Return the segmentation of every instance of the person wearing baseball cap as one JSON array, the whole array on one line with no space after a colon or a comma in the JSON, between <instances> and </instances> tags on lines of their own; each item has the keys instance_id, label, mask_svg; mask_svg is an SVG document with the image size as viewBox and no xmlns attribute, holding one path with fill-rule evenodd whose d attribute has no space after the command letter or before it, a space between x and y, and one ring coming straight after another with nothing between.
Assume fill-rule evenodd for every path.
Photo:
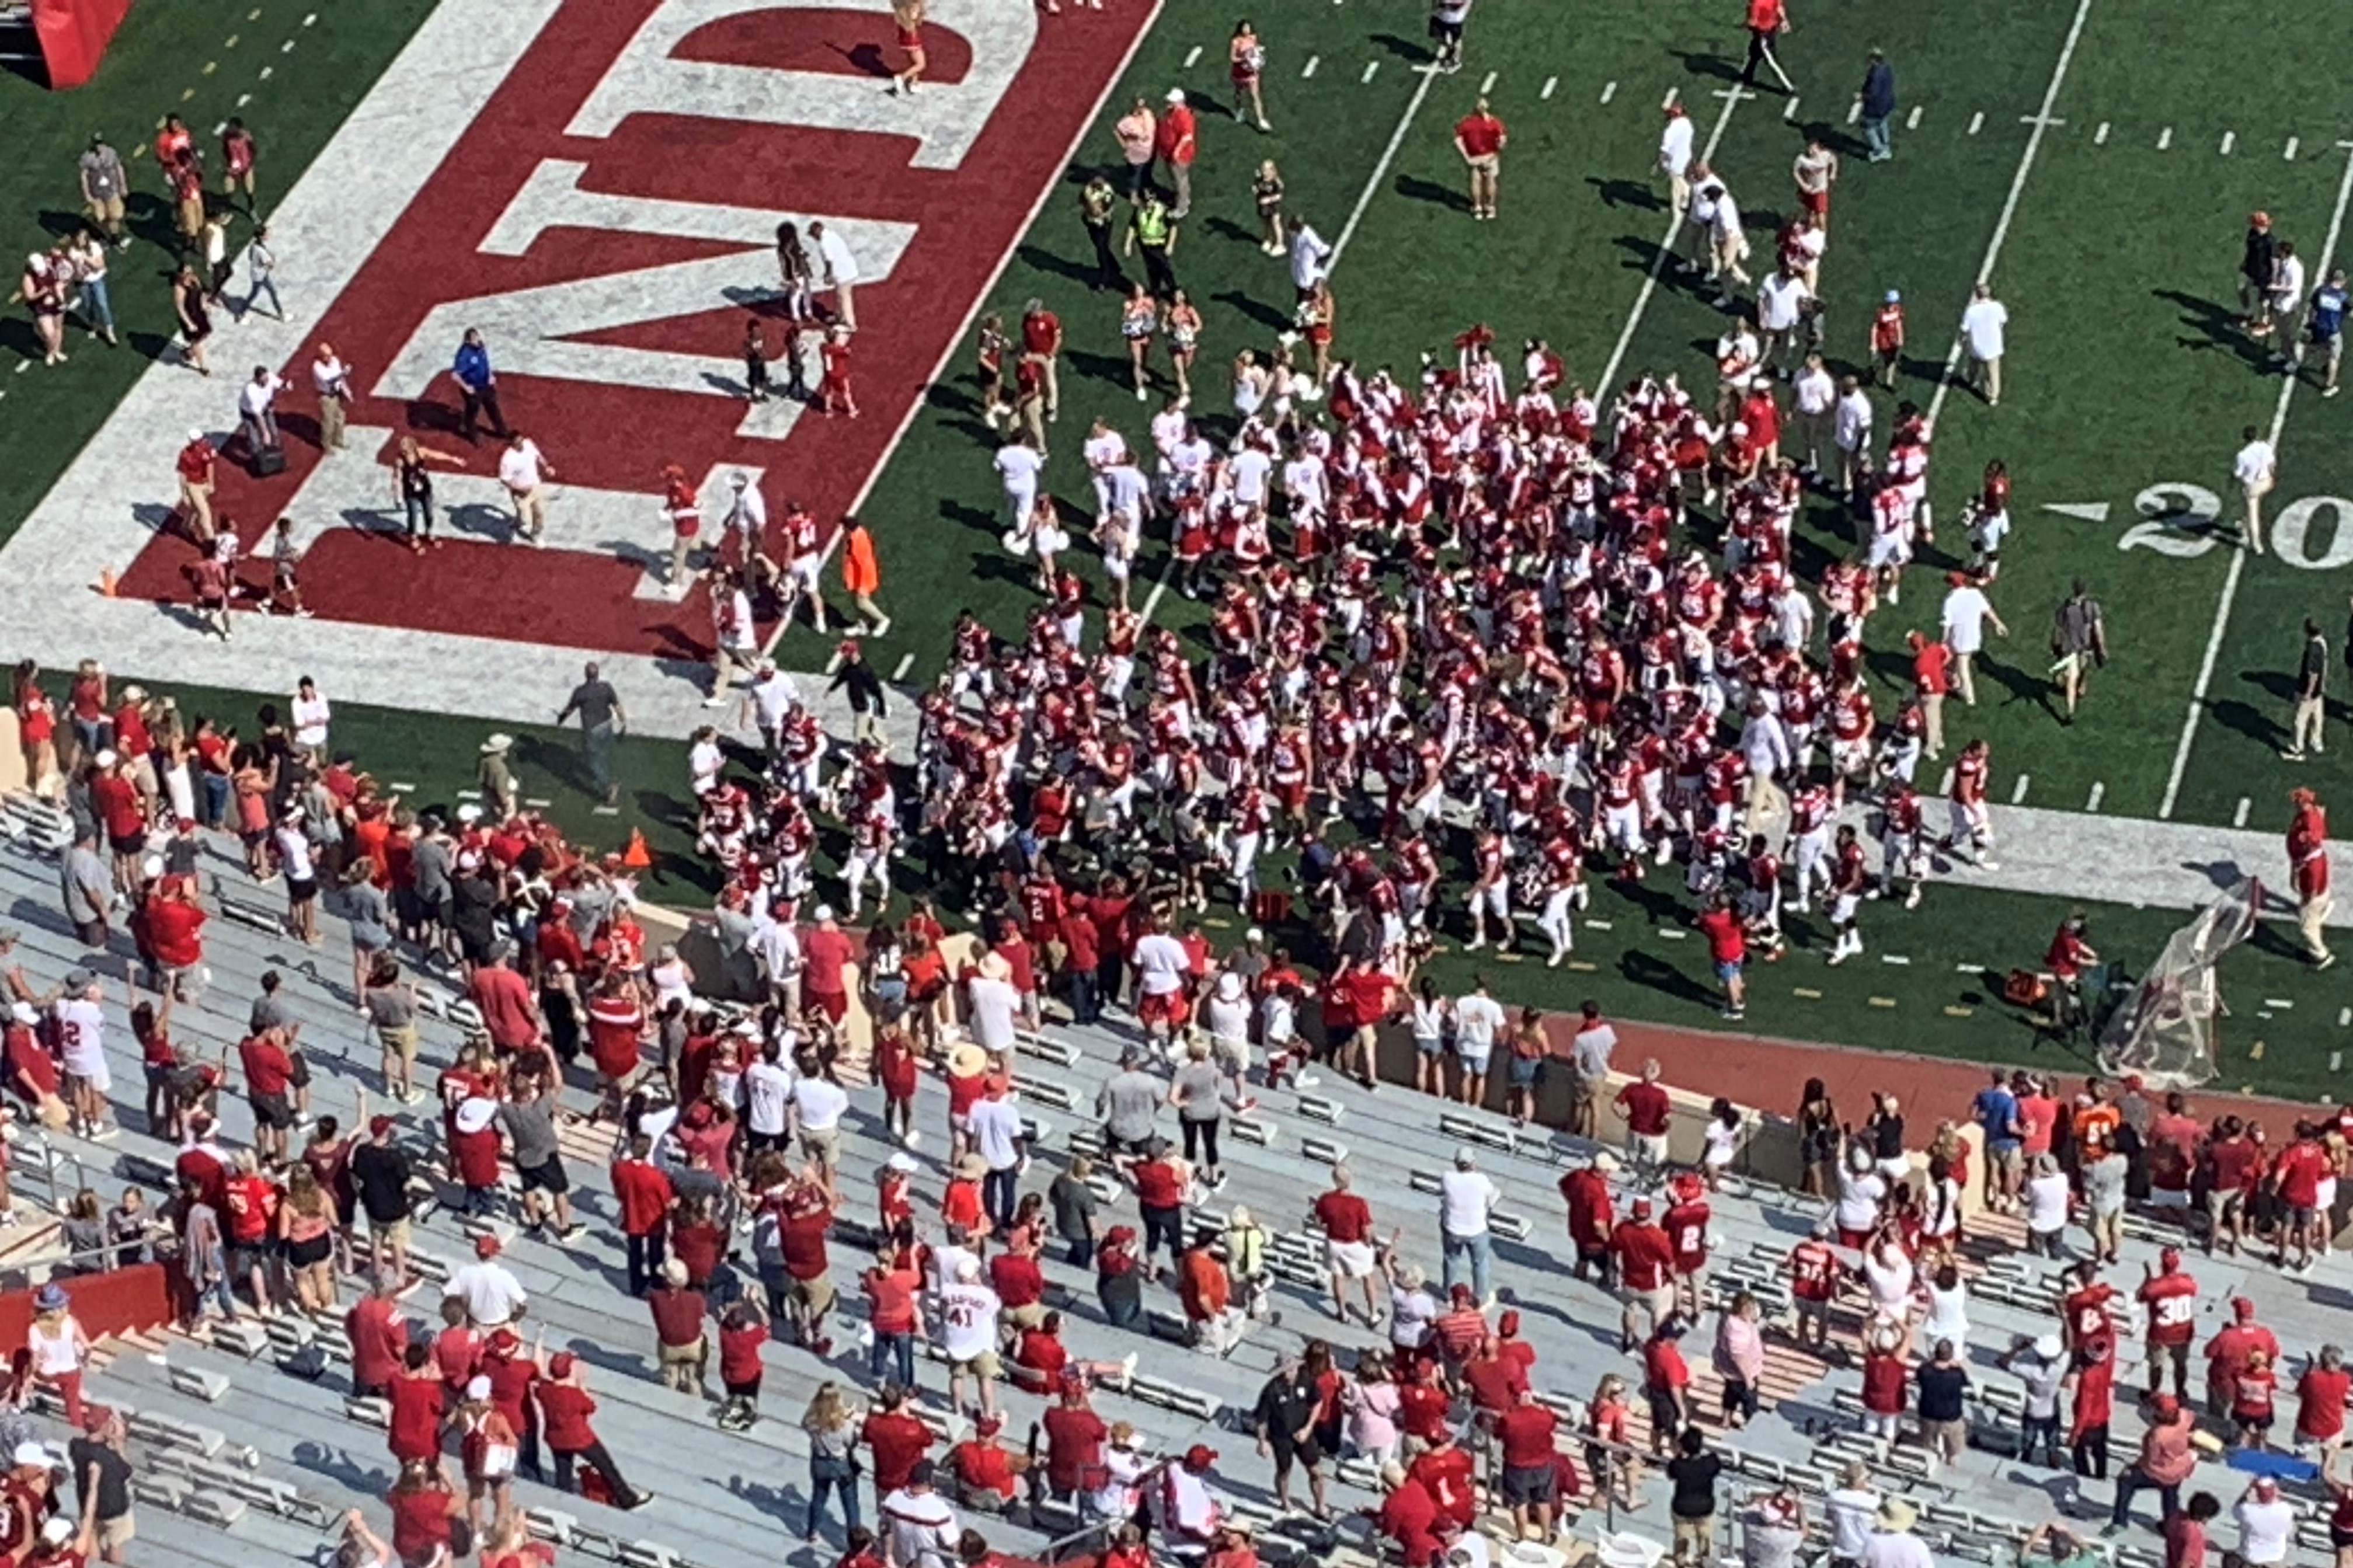
<instances>
[{"instance_id":1,"label":"person wearing baseball cap","mask_svg":"<svg viewBox=\"0 0 2353 1568\"><path fill-rule=\"evenodd\" d=\"M2147 1405L2148 1417L2137 1456L2118 1476L2110 1521L2103 1533L2112 1535L2121 1532L2129 1521L2131 1500L2139 1489L2156 1489L2160 1493L2163 1519L2169 1520L2180 1511L2180 1489L2196 1468L2197 1456L2191 1443L2196 1423L2195 1415L2170 1394L2158 1394Z\"/></svg>"},{"instance_id":2,"label":"person wearing baseball cap","mask_svg":"<svg viewBox=\"0 0 2353 1568\"><path fill-rule=\"evenodd\" d=\"M457 1298L464 1303L470 1321L480 1331L505 1325L522 1314L528 1302L525 1292L514 1275L497 1259L502 1247L497 1236L486 1233L477 1237L474 1243L475 1259L452 1271L444 1287L444 1298Z\"/></svg>"},{"instance_id":3,"label":"person wearing baseball cap","mask_svg":"<svg viewBox=\"0 0 2353 1568\"><path fill-rule=\"evenodd\" d=\"M85 1559L94 1548L109 1564L123 1562L123 1549L134 1538L135 1527L130 1485L133 1469L124 1450L125 1427L118 1411L105 1405L85 1405L80 1429L69 1443L68 1464L89 1513L91 1539L76 1544L76 1549Z\"/></svg>"},{"instance_id":4,"label":"person wearing baseball cap","mask_svg":"<svg viewBox=\"0 0 2353 1568\"><path fill-rule=\"evenodd\" d=\"M1180 1559L1193 1558L1210 1548L1226 1512L1208 1489L1208 1476L1219 1458L1217 1451L1198 1443L1187 1449L1177 1463L1166 1468L1164 1485L1147 1496L1166 1552Z\"/></svg>"}]
</instances>

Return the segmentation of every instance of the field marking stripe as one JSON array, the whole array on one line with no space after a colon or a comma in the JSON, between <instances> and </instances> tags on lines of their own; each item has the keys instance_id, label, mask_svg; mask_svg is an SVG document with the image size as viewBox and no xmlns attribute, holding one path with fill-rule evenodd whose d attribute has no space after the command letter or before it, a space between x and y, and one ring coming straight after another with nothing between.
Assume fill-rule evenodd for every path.
<instances>
[{"instance_id":1,"label":"field marking stripe","mask_svg":"<svg viewBox=\"0 0 2353 1568\"><path fill-rule=\"evenodd\" d=\"M1687 215L1672 215L1659 247L1606 366L1596 384L1596 395L1608 400L1615 384L1615 377L1678 240ZM1742 96L1736 90L1724 98L1724 106L1703 149L1694 158L1694 163L1711 163Z\"/></svg>"},{"instance_id":2,"label":"field marking stripe","mask_svg":"<svg viewBox=\"0 0 2353 1568\"><path fill-rule=\"evenodd\" d=\"M923 384L928 387L943 381L953 360L965 349L974 323L1030 229L1035 226L1048 201L1063 188L1060 174L1044 181L1017 233L1005 246L994 268L973 295L956 331L950 337ZM1150 10L1133 36L1116 68L1108 76L1094 102L1071 138L1061 161L1065 167L1073 160L1113 90L1124 79L1142 44L1159 21L1166 0L1152 0ZM916 416L928 405L921 395L912 399L892 436L862 480L848 510L849 516L861 511L875 484L892 461ZM835 528L826 541L819 559L820 582L846 531ZM762 645L762 657L771 657L792 622L786 616Z\"/></svg>"},{"instance_id":3,"label":"field marking stripe","mask_svg":"<svg viewBox=\"0 0 2353 1568\"><path fill-rule=\"evenodd\" d=\"M2160 820L2171 818L2193 747L2248 553L2243 542L2232 552L2158 815ZM2327 278L2341 235L2349 200L2353 200L2353 151L2348 151L2330 223L2314 276ZM2291 403L2300 380L2301 344L2292 348L2289 368L2276 400L2268 437L2275 455Z\"/></svg>"},{"instance_id":4,"label":"field marking stripe","mask_svg":"<svg viewBox=\"0 0 2353 1568\"><path fill-rule=\"evenodd\" d=\"M1436 70L1424 68L1419 84L1341 231L1334 242L1325 271L1335 269L1372 200L1385 180L1404 141L1436 80Z\"/></svg>"},{"instance_id":5,"label":"field marking stripe","mask_svg":"<svg viewBox=\"0 0 2353 1568\"><path fill-rule=\"evenodd\" d=\"M2080 0L2056 60L2038 112L2031 122L2031 128L1975 280L1978 284L1989 282L1995 269L2028 178L2046 132L2052 122L2052 111L2093 5L2093 0ZM1957 328L1926 415L1929 429L1934 430L1963 351L1963 343Z\"/></svg>"}]
</instances>

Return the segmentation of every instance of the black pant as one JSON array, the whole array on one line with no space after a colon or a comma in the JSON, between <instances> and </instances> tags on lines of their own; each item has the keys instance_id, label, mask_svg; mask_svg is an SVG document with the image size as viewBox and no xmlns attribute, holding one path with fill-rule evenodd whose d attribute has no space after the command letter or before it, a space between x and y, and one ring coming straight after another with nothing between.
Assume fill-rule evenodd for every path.
<instances>
[{"instance_id":1,"label":"black pant","mask_svg":"<svg viewBox=\"0 0 2353 1568\"><path fill-rule=\"evenodd\" d=\"M638 1495L624 1479L605 1445L599 1440L595 1440L586 1448L575 1451L554 1450L554 1455L557 1489L574 1491L574 1472L575 1461L583 1461L598 1474L605 1483L617 1506L626 1506Z\"/></svg>"},{"instance_id":2,"label":"black pant","mask_svg":"<svg viewBox=\"0 0 2353 1568\"><path fill-rule=\"evenodd\" d=\"M1752 29L1749 34L1748 48L1746 61L1740 79L1743 85L1755 86L1757 73L1771 52L1772 35L1769 31Z\"/></svg>"},{"instance_id":3,"label":"black pant","mask_svg":"<svg viewBox=\"0 0 2353 1568\"><path fill-rule=\"evenodd\" d=\"M2020 1458L2021 1463L2032 1463L2039 1448L2045 1456L2045 1462L2055 1468L2059 1464L2060 1436L2059 1418L2055 1414L2049 1416L2026 1415L2022 1417Z\"/></svg>"},{"instance_id":4,"label":"black pant","mask_svg":"<svg viewBox=\"0 0 2353 1568\"><path fill-rule=\"evenodd\" d=\"M1094 249L1096 276L1092 288L1125 291L1126 280L1124 269L1115 254L1112 241L1112 229L1109 224L1097 225L1090 223L1086 226Z\"/></svg>"},{"instance_id":5,"label":"black pant","mask_svg":"<svg viewBox=\"0 0 2353 1568\"><path fill-rule=\"evenodd\" d=\"M1219 1164L1219 1118L1210 1118L1206 1120L1184 1119L1180 1121L1185 1158L1189 1162L1198 1161L1213 1171Z\"/></svg>"},{"instance_id":6,"label":"black pant","mask_svg":"<svg viewBox=\"0 0 2353 1568\"><path fill-rule=\"evenodd\" d=\"M2087 1427L2073 1447L2073 1469L2078 1476L2103 1479L2106 1478L2108 1466L2109 1429L2105 1423Z\"/></svg>"},{"instance_id":7,"label":"black pant","mask_svg":"<svg viewBox=\"0 0 2353 1568\"><path fill-rule=\"evenodd\" d=\"M1165 1240L1172 1263L1179 1261L1184 1248L1183 1209L1179 1206L1162 1208L1145 1206L1141 1209L1144 1233L1143 1257L1147 1261Z\"/></svg>"},{"instance_id":8,"label":"black pant","mask_svg":"<svg viewBox=\"0 0 2353 1568\"><path fill-rule=\"evenodd\" d=\"M503 416L496 386L491 383L476 388L461 384L462 408L461 420L462 433L468 440L476 439L480 415L486 412L489 416L497 437L504 440L510 433Z\"/></svg>"},{"instance_id":9,"label":"black pant","mask_svg":"<svg viewBox=\"0 0 2353 1568\"><path fill-rule=\"evenodd\" d=\"M751 401L765 401L772 390L766 360L759 352L747 350L745 356L747 395Z\"/></svg>"},{"instance_id":10,"label":"black pant","mask_svg":"<svg viewBox=\"0 0 2353 1568\"><path fill-rule=\"evenodd\" d=\"M518 1473L525 1478L544 1484L546 1477L542 1458L540 1430L535 1421L525 1426L519 1435Z\"/></svg>"},{"instance_id":11,"label":"black pant","mask_svg":"<svg viewBox=\"0 0 2353 1568\"><path fill-rule=\"evenodd\" d=\"M1073 967L1069 973L1069 999L1072 1009L1074 1024L1082 1026L1094 1024L1100 1020L1101 1007L1098 972L1092 969Z\"/></svg>"},{"instance_id":12,"label":"black pant","mask_svg":"<svg viewBox=\"0 0 2353 1568\"><path fill-rule=\"evenodd\" d=\"M1155 295L1164 299L1172 298L1178 286L1169 258L1167 247L1139 244L1137 248L1143 258L1150 289Z\"/></svg>"},{"instance_id":13,"label":"black pant","mask_svg":"<svg viewBox=\"0 0 2353 1568\"><path fill-rule=\"evenodd\" d=\"M1012 1229L1018 1203L1018 1167L1010 1167L1001 1170L990 1169L983 1179L982 1194L985 1211L1001 1232Z\"/></svg>"},{"instance_id":14,"label":"black pant","mask_svg":"<svg viewBox=\"0 0 2353 1568\"><path fill-rule=\"evenodd\" d=\"M626 1243L628 1292L633 1296L643 1297L650 1288L652 1278L661 1270L666 1257L666 1238L663 1228L659 1227L645 1237L627 1236Z\"/></svg>"}]
</instances>

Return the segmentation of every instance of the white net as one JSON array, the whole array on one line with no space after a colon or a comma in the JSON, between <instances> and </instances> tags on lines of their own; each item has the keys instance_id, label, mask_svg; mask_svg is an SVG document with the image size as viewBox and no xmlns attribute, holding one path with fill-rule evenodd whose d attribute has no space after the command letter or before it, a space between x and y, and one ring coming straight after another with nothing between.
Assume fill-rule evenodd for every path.
<instances>
[{"instance_id":1,"label":"white net","mask_svg":"<svg viewBox=\"0 0 2353 1568\"><path fill-rule=\"evenodd\" d=\"M2173 934L2147 972L2116 1008L2098 1035L2098 1060L2103 1072L2114 1076L2137 1074L2152 1089L2189 1088L2203 1084L2215 1077L2217 1020L2221 1012L2218 964L2223 955L2252 934L2265 892L2258 879L2243 879Z\"/></svg>"}]
</instances>

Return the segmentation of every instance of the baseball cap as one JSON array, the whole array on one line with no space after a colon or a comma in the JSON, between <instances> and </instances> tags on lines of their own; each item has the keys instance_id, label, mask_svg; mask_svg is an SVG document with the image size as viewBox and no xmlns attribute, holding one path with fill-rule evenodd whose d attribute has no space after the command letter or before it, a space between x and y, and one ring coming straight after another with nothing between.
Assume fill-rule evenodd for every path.
<instances>
[{"instance_id":1,"label":"baseball cap","mask_svg":"<svg viewBox=\"0 0 2353 1568\"><path fill-rule=\"evenodd\" d=\"M1204 1445L1197 1444L1187 1449L1184 1457L1184 1464L1190 1468L1205 1468L1215 1463L1219 1457L1216 1451Z\"/></svg>"},{"instance_id":2,"label":"baseball cap","mask_svg":"<svg viewBox=\"0 0 2353 1568\"><path fill-rule=\"evenodd\" d=\"M372 1137L381 1137L392 1131L396 1125L393 1116L379 1114L370 1119L369 1131Z\"/></svg>"},{"instance_id":3,"label":"baseball cap","mask_svg":"<svg viewBox=\"0 0 2353 1568\"><path fill-rule=\"evenodd\" d=\"M1173 87L1166 93L1166 101L1171 104L1179 104L1186 101L1186 91L1180 87Z\"/></svg>"},{"instance_id":4,"label":"baseball cap","mask_svg":"<svg viewBox=\"0 0 2353 1568\"><path fill-rule=\"evenodd\" d=\"M470 1379L464 1387L465 1397L470 1401L486 1401L491 1397L492 1391L491 1382L488 1376L478 1374Z\"/></svg>"},{"instance_id":5,"label":"baseball cap","mask_svg":"<svg viewBox=\"0 0 2353 1568\"><path fill-rule=\"evenodd\" d=\"M1894 304L1900 303L1902 298L1899 290L1891 289L1885 291L1883 298L1883 303Z\"/></svg>"},{"instance_id":6,"label":"baseball cap","mask_svg":"<svg viewBox=\"0 0 2353 1568\"><path fill-rule=\"evenodd\" d=\"M486 1234L476 1237L474 1246L478 1258L488 1258L496 1255L501 1250L501 1243L495 1235Z\"/></svg>"}]
</instances>

